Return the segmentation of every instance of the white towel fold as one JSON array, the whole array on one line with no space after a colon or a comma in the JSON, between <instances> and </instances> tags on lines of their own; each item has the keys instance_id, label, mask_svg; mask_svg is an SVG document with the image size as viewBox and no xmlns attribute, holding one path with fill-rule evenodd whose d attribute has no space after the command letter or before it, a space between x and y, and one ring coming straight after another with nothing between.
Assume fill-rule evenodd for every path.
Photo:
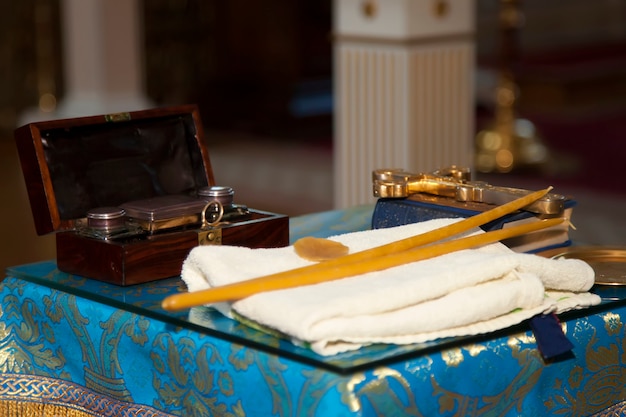
<instances>
[{"instance_id":1,"label":"white towel fold","mask_svg":"<svg viewBox=\"0 0 626 417\"><path fill-rule=\"evenodd\" d=\"M515 253L500 243L473 250L466 250L385 270L325 283L257 294L239 301L214 306L228 316L231 308L239 315L288 335L297 343L305 343L322 355L334 354L372 343L417 343L444 337L478 334L508 327L542 312L559 312L598 304L601 298L587 292L594 283L594 272L586 262L573 259L552 260L533 255ZM230 246L202 246L193 249L183 265L182 277L191 292L312 264L296 255L292 247L272 249L253 249ZM352 253L418 234L453 222L459 219L438 219L430 221L392 228L350 233L330 238L347 245Z\"/></svg>"}]
</instances>

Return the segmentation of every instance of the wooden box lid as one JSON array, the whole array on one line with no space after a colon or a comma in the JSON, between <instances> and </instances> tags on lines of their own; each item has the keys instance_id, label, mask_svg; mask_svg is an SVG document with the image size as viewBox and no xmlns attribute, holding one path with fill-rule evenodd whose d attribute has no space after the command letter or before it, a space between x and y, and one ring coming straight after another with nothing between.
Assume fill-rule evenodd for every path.
<instances>
[{"instance_id":1,"label":"wooden box lid","mask_svg":"<svg viewBox=\"0 0 626 417\"><path fill-rule=\"evenodd\" d=\"M31 123L15 130L15 138L28 193L37 233L41 235L73 228L79 219L84 219L88 210L99 207L118 206L125 202L158 196L182 194L196 194L200 188L215 185L209 158L204 142L202 125L197 107L193 104L175 107L145 110L135 112L57 120Z\"/></svg>"}]
</instances>

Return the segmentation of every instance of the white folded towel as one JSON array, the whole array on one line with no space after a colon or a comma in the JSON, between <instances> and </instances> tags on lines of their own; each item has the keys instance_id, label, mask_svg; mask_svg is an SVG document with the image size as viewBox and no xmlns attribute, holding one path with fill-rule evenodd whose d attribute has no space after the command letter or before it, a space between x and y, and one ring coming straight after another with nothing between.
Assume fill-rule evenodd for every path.
<instances>
[{"instance_id":1,"label":"white folded towel","mask_svg":"<svg viewBox=\"0 0 626 417\"><path fill-rule=\"evenodd\" d=\"M443 337L479 334L511 326L540 313L557 312L598 304L601 298L588 292L594 281L594 270L583 261L572 259L553 260L534 255L516 253L498 243L473 250L464 250L435 258L362 275L319 284L257 294L238 301L213 306L229 316L233 310L239 315L289 336L297 343L304 343L320 354L329 355L375 343L392 343L399 344L423 342ZM184 263L181 274L190 292L228 284L307 265L312 263L297 256L291 246L277 249L254 249L230 246L201 246L193 249ZM459 219L439 219L410 225L338 235L330 238L348 246L353 253L418 234L454 222Z\"/></svg>"}]
</instances>

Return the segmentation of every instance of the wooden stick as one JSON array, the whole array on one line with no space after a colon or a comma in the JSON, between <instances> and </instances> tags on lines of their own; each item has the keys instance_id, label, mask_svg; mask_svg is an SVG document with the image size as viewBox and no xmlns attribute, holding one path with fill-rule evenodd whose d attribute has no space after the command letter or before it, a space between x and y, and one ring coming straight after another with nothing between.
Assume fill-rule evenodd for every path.
<instances>
[{"instance_id":1,"label":"wooden stick","mask_svg":"<svg viewBox=\"0 0 626 417\"><path fill-rule=\"evenodd\" d=\"M239 299L259 292L312 284L383 269L404 263L411 262L466 248L484 245L479 238L488 239L493 242L549 227L564 222L561 218L543 221L478 235L473 237L446 242L424 248L422 254L411 253L418 258L405 258L401 256L405 251L459 234L510 213L531 203L547 194L551 188L533 193L493 209L438 229L392 243L320 263L249 280L243 282L196 292L178 294L167 297L162 304L163 309L172 311L205 304ZM463 241L472 246L458 248L459 241ZM421 258L430 252L436 254ZM410 252L417 252L416 248Z\"/></svg>"}]
</instances>

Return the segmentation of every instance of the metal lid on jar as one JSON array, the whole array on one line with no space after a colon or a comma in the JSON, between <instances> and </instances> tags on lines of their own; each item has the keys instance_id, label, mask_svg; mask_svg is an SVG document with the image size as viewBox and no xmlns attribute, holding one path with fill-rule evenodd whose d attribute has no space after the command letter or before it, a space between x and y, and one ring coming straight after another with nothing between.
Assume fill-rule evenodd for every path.
<instances>
[{"instance_id":1,"label":"metal lid on jar","mask_svg":"<svg viewBox=\"0 0 626 417\"><path fill-rule=\"evenodd\" d=\"M204 187L198 191L198 196L203 199L207 201L219 201L222 205L227 206L232 204L234 196L234 191L232 187L224 186L212 186L210 187Z\"/></svg>"},{"instance_id":2,"label":"metal lid on jar","mask_svg":"<svg viewBox=\"0 0 626 417\"><path fill-rule=\"evenodd\" d=\"M87 212L87 217L94 219L113 219L125 216L125 212L122 208L116 207L101 207L99 208L93 209Z\"/></svg>"},{"instance_id":3,"label":"metal lid on jar","mask_svg":"<svg viewBox=\"0 0 626 417\"><path fill-rule=\"evenodd\" d=\"M125 215L125 211L118 207L100 207L88 211L87 216L88 226L93 228L104 229L109 229L123 226L125 221L124 217Z\"/></svg>"}]
</instances>

